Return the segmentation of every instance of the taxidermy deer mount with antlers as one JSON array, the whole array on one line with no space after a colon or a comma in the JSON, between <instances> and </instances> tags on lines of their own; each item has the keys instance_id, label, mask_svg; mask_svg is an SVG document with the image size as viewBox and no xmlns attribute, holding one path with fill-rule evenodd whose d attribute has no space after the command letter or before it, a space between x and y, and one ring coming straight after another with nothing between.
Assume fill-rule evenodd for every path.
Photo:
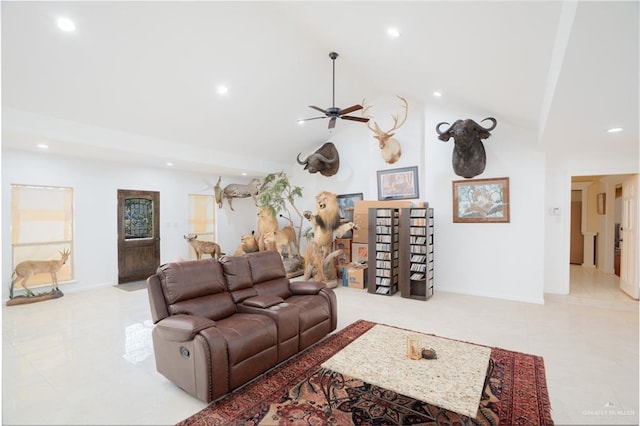
<instances>
[{"instance_id":1,"label":"taxidermy deer mount with antlers","mask_svg":"<svg viewBox=\"0 0 640 426\"><path fill-rule=\"evenodd\" d=\"M381 155L386 163L391 164L397 162L401 155L401 146L397 139L393 138L395 131L401 127L406 122L408 115L408 103L406 99L400 96L396 96L403 102L404 117L398 125L399 115L392 115L393 123L393 127L387 131L383 131L375 121L373 129L368 122L367 126L374 134L374 138L378 140L381 151ZM366 114L372 105L364 107L362 112L362 116L371 119L371 117ZM365 101L363 98L363 106L365 105Z\"/></svg>"}]
</instances>

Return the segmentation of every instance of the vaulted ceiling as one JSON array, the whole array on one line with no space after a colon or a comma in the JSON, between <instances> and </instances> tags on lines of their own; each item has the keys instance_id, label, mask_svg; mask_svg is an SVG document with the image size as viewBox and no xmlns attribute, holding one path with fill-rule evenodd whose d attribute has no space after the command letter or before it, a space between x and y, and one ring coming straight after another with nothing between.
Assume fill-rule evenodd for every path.
<instances>
[{"instance_id":1,"label":"vaulted ceiling","mask_svg":"<svg viewBox=\"0 0 640 426\"><path fill-rule=\"evenodd\" d=\"M638 86L639 20L638 2L480 1L354 2L50 2L2 2L2 75L3 145L32 150L37 143L47 143L51 152L135 161L161 166L168 160L185 169L223 173L271 171L330 138L326 119L297 124L297 120L319 115L307 106L332 106L331 65L328 52L337 51L335 104L342 108L374 97L401 95L423 104L440 104L444 107L489 115L537 134L541 149L556 151L604 151L612 149L638 153ZM58 17L67 17L75 23L74 32L63 32L55 25ZM334 131L363 124L339 120ZM387 28L395 27L401 36L390 39ZM217 94L219 84L229 87L226 95ZM625 129L617 134L606 133L612 126Z\"/></svg>"}]
</instances>

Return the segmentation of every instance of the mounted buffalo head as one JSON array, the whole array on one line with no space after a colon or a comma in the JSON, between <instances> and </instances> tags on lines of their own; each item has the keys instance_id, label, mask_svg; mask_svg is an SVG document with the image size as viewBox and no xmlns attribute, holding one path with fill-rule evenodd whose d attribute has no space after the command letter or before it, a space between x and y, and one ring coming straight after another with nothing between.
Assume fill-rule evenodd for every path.
<instances>
[{"instance_id":1,"label":"mounted buffalo head","mask_svg":"<svg viewBox=\"0 0 640 426\"><path fill-rule=\"evenodd\" d=\"M471 119L461 120L456 121L447 129L441 132L440 127L450 123L442 122L435 127L441 141L447 141L453 136L455 144L452 156L452 163L454 171L457 175L466 178L471 178L480 174L484 171L486 163L486 155L482 140L487 138L491 135L490 131L496 127L497 123L496 118L488 117L481 121L491 121L493 125L487 128L483 127Z\"/></svg>"},{"instance_id":2,"label":"mounted buffalo head","mask_svg":"<svg viewBox=\"0 0 640 426\"><path fill-rule=\"evenodd\" d=\"M305 165L304 170L308 170L310 174L318 172L324 176L332 176L337 173L339 166L339 157L338 152L334 144L330 142L327 142L321 147L303 161L300 160L301 153L298 154L297 161L300 165Z\"/></svg>"}]
</instances>

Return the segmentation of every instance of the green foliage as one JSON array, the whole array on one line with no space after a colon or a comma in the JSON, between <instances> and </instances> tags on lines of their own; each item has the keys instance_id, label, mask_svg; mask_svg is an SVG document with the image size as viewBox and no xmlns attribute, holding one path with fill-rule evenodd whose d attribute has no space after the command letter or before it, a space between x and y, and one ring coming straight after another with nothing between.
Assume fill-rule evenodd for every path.
<instances>
[{"instance_id":1,"label":"green foliage","mask_svg":"<svg viewBox=\"0 0 640 426\"><path fill-rule=\"evenodd\" d=\"M274 216L284 211L288 211L287 202L295 209L295 199L302 197L302 188L297 186L292 186L289 181L288 176L283 171L276 173L271 173L264 178L260 192L257 197L259 205L268 209Z\"/></svg>"},{"instance_id":2,"label":"green foliage","mask_svg":"<svg viewBox=\"0 0 640 426\"><path fill-rule=\"evenodd\" d=\"M271 215L275 217L279 215L286 219L297 229L295 245L299 252L300 235L303 221L303 216L297 208L295 204L295 200L302 197L302 188L291 184L285 172L282 171L270 174L265 177L257 198L258 203L262 208L266 208ZM290 209L291 208L297 214L299 224L295 226Z\"/></svg>"}]
</instances>

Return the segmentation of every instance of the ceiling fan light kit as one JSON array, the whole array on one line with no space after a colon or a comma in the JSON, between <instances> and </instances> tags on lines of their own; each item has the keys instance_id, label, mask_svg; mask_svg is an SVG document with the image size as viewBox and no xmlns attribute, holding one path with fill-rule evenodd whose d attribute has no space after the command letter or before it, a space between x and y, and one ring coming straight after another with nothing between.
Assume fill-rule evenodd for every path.
<instances>
[{"instance_id":1,"label":"ceiling fan light kit","mask_svg":"<svg viewBox=\"0 0 640 426\"><path fill-rule=\"evenodd\" d=\"M325 109L311 105L309 107L318 111L324 114L324 116L315 117L302 120L300 120L301 122L319 119L330 118L328 126L329 129L333 129L338 118L365 123L369 121L368 118L345 115L362 109L362 105L356 104L346 108L341 109L341 108L335 106L335 60L339 55L335 52L330 52L329 55L333 63L333 87L332 106Z\"/></svg>"}]
</instances>

